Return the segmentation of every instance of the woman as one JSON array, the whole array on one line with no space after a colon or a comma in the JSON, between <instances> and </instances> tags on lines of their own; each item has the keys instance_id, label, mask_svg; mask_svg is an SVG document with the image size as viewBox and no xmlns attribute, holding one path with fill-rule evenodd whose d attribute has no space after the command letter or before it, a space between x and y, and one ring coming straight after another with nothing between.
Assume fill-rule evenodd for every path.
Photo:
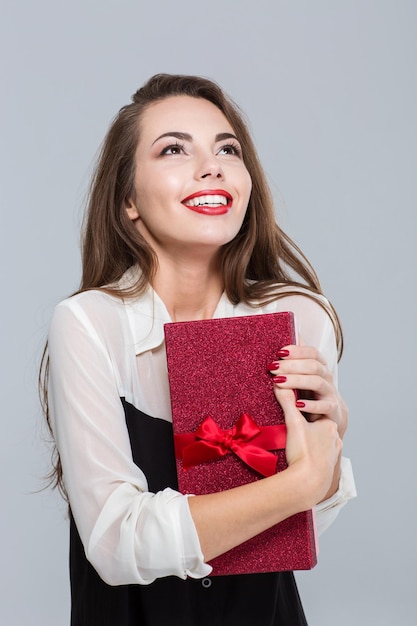
<instances>
[{"instance_id":1,"label":"woman","mask_svg":"<svg viewBox=\"0 0 417 626\"><path fill-rule=\"evenodd\" d=\"M47 416L56 445L54 479L67 495L71 513L71 554L72 624L77 626L161 624L281 624L306 624L292 572L207 578L211 570L207 562L293 514L316 506L319 530L329 525L354 490L347 460L341 461L341 443L347 424L347 412L334 383L340 329L336 314L322 295L313 269L275 222L271 198L252 142L239 110L213 82L198 77L156 75L134 94L132 103L122 108L107 133L92 184L83 241L83 273L80 291L56 307L49 334ZM258 314L293 309L304 345L288 346L270 366L276 397L286 412L288 469L276 475L223 493L189 497L177 492L163 326L164 322ZM293 389L311 392L296 405Z\"/></svg>"}]
</instances>

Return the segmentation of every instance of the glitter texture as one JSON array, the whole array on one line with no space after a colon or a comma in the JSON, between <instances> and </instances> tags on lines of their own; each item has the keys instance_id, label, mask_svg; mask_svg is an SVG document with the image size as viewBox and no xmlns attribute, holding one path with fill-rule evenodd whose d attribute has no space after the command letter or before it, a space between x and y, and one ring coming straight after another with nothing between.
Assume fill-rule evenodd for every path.
<instances>
[{"instance_id":1,"label":"glitter texture","mask_svg":"<svg viewBox=\"0 0 417 626\"><path fill-rule=\"evenodd\" d=\"M193 433L207 416L211 416L221 429L232 428L242 413L247 413L261 426L284 423L284 416L273 392L273 384L266 366L277 358L277 353L283 346L295 343L294 321L292 312L279 313L165 324L165 335L174 433ZM316 564L316 545L312 512L308 511L289 518L212 561L214 575L309 569ZM178 486L183 493L204 494L225 490L263 478L231 453L222 458L183 470L181 460L177 460ZM276 451L278 472L286 468L285 451Z\"/></svg>"}]
</instances>

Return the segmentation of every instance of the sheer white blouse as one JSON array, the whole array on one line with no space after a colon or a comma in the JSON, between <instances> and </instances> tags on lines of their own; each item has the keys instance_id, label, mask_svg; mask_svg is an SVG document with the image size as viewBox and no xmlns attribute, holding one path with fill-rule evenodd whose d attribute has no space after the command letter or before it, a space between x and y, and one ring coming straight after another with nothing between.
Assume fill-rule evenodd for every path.
<instances>
[{"instance_id":1,"label":"sheer white blouse","mask_svg":"<svg viewBox=\"0 0 417 626\"><path fill-rule=\"evenodd\" d=\"M63 480L69 496L71 508L87 557L104 581L111 585L130 584L149 584L157 578L170 575L199 578L209 575L211 568L204 561L197 534L188 506L188 497L169 488L157 493L149 493L145 475L133 460L121 397L149 416L171 421L170 402L163 328L164 323L171 321L165 305L150 287L142 297L124 302L97 290L81 293L62 302L55 309L49 332L50 375L49 380L49 397L52 426L63 469ZM304 343L316 346L324 356L337 382L337 355L333 326L328 316L319 305L303 295L286 296L258 309L244 304L233 305L223 293L213 317L230 317L292 310L295 315L298 332ZM343 459L339 489L331 498L315 507L319 535L331 524L347 500L355 496L355 487L349 460ZM125 286L131 279L131 269L120 282Z\"/></svg>"}]
</instances>

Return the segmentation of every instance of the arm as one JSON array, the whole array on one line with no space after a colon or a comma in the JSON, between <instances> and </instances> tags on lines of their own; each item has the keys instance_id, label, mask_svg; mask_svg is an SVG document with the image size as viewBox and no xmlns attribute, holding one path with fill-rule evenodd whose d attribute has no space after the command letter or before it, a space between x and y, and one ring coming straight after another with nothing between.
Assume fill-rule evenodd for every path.
<instances>
[{"instance_id":1,"label":"arm","mask_svg":"<svg viewBox=\"0 0 417 626\"><path fill-rule=\"evenodd\" d=\"M285 346L286 355L276 363L277 367L272 372L276 380L275 391L278 401L281 401L280 390L285 389L299 390L302 396L296 405L302 410L310 423L327 417L336 424L339 436L343 439L348 423L348 411L345 403L334 383L332 374L323 355L315 347L302 345ZM337 491L340 478L341 456L336 465L331 485L323 500L328 499Z\"/></svg>"},{"instance_id":2,"label":"arm","mask_svg":"<svg viewBox=\"0 0 417 626\"><path fill-rule=\"evenodd\" d=\"M285 413L287 428L287 455L288 469L276 475L224 492L190 498L189 504L200 540L205 559L209 560L245 541L266 529L294 514L312 508L316 502L322 498L329 488L342 445L335 426L331 420L324 419L316 423L308 423L295 406L293 392L283 391L280 401Z\"/></svg>"},{"instance_id":3,"label":"arm","mask_svg":"<svg viewBox=\"0 0 417 626\"><path fill-rule=\"evenodd\" d=\"M210 568L204 564L196 532L189 513L188 499L170 488L155 494L149 491L146 477L132 459L131 447L120 397L129 394L130 379L136 375L132 369L122 372L124 354L128 355L124 360L135 367L134 351L129 351L132 341L118 318L119 312L94 300L96 294L90 294L88 298L74 299L57 307L51 323L49 335L50 374L49 383L49 400L53 432L62 463L64 483L69 496L70 505L87 557L102 578L109 584L147 584L159 577L173 575L183 578L188 576L201 577L210 573Z\"/></svg>"},{"instance_id":4,"label":"arm","mask_svg":"<svg viewBox=\"0 0 417 626\"><path fill-rule=\"evenodd\" d=\"M272 374L286 377L286 381L275 384L275 392L280 402L281 390L296 389L301 390L302 401L304 405L300 408L309 421L316 421L324 417L332 420L337 426L340 437L343 439L348 425L348 411L346 405L337 388L338 373L337 368L337 350L333 326L325 311L310 299L295 296L289 298L290 304L289 308L295 311L302 345L296 346L286 346L289 354L277 360L278 368L270 370ZM356 489L349 459L340 456L335 468L333 479L328 491L316 507L318 532L321 534L333 522L340 510L348 500L356 496Z\"/></svg>"},{"instance_id":5,"label":"arm","mask_svg":"<svg viewBox=\"0 0 417 626\"><path fill-rule=\"evenodd\" d=\"M131 337L108 339L118 326L117 319L95 319L73 300L70 306L58 306L52 322L49 337L50 363L50 398L52 425L62 463L64 480L69 496L71 508L88 558L103 579L110 584L151 583L155 578L169 575L203 577L211 571L202 558L209 560L297 511L305 510L328 489L339 444L337 435L322 421L317 424L308 424L294 406L293 393L288 400L294 419L294 439L298 438L297 431L302 435L291 471L223 493L189 498L169 488L155 494L149 492L146 477L133 461L120 397L124 392L113 347L131 343ZM310 483L311 468L316 462L311 450L317 451L319 468ZM307 489L299 491L293 487L300 484L310 485Z\"/></svg>"}]
</instances>

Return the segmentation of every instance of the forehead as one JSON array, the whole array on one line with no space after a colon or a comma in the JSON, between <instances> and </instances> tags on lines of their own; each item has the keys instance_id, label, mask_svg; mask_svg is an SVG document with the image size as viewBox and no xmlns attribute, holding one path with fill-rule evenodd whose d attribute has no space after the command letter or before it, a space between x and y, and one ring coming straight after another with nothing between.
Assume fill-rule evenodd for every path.
<instances>
[{"instance_id":1,"label":"forehead","mask_svg":"<svg viewBox=\"0 0 417 626\"><path fill-rule=\"evenodd\" d=\"M215 134L221 132L235 132L221 110L211 102L203 98L196 98L188 96L173 96L149 105L142 114L139 126L141 138L149 140L154 139L160 134L171 131L184 131L192 135L202 129L212 130Z\"/></svg>"}]
</instances>

